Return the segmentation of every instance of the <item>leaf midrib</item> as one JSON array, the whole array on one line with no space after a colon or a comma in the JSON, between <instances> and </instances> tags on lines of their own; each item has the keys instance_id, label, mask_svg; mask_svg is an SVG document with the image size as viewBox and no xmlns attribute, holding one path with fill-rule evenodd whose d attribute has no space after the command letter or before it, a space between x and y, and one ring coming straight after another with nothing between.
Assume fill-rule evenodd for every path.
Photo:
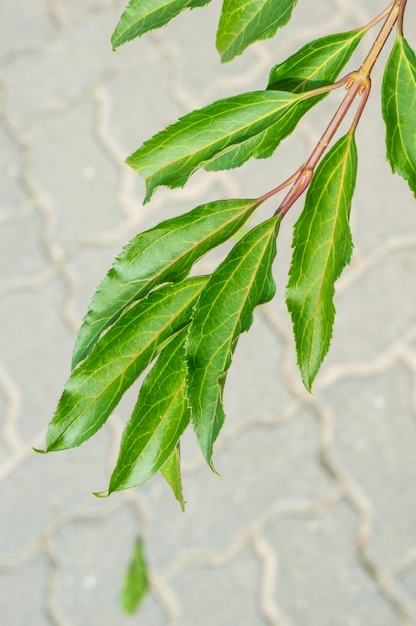
<instances>
[{"instance_id":1,"label":"leaf midrib","mask_svg":"<svg viewBox=\"0 0 416 626\"><path fill-rule=\"evenodd\" d=\"M312 318L312 337L315 338L315 330L321 299L321 294L323 290L323 285L328 282L331 282L334 271L331 271L331 277L326 280L326 269L329 263L330 254L334 247L334 235L336 228L337 221L339 217L343 193L343 186L340 184L337 196L336 209L332 223L331 235L327 242L333 242L328 245L328 251L325 259L324 268L307 291L305 295L305 300L306 302L306 297L312 290L315 284L319 283L318 292ZM349 147L341 166L341 181L344 178L349 160L349 154L351 139L349 139ZM314 339L309 343L308 358L307 356L308 372L308 376L310 372L313 349ZM322 192L316 202L316 204L319 204L327 188L323 188ZM328 178L329 182L337 173L337 171L333 170Z\"/></svg>"}]
</instances>

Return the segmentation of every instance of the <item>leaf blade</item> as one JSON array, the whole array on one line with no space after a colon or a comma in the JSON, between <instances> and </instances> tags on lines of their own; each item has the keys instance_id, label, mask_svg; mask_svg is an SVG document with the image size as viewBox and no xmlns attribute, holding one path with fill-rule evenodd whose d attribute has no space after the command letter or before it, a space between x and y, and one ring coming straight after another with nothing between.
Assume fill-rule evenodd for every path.
<instances>
[{"instance_id":1,"label":"leaf blade","mask_svg":"<svg viewBox=\"0 0 416 626\"><path fill-rule=\"evenodd\" d=\"M162 185L172 188L183 186L193 172L224 150L264 131L267 127L277 123L303 96L277 91L257 91L219 100L201 109L194 111L179 119L176 123L157 134L147 141L134 153L126 161L146 181L146 192L145 203L149 200L154 190Z\"/></svg>"},{"instance_id":2,"label":"leaf blade","mask_svg":"<svg viewBox=\"0 0 416 626\"><path fill-rule=\"evenodd\" d=\"M314 379L329 348L335 314L333 299L335 282L350 259L353 245L349 225L349 213L355 184L357 168L357 153L353 133L348 133L333 146L321 163L312 179L305 201L305 207L295 226L293 241L293 253L286 296L287 305L292 318L299 367L305 387L310 391Z\"/></svg>"},{"instance_id":3,"label":"leaf blade","mask_svg":"<svg viewBox=\"0 0 416 626\"><path fill-rule=\"evenodd\" d=\"M78 332L73 352L72 369L87 356L100 335L105 330L117 320L125 308L146 295L157 286L166 282L182 280L189 272L193 264L207 252L233 235L246 221L258 205L256 200L235 199L212 202L200 206L185 214L163 222L151 229L139 234L130 241L115 260L112 267L95 292L86 315Z\"/></svg>"},{"instance_id":4,"label":"leaf blade","mask_svg":"<svg viewBox=\"0 0 416 626\"><path fill-rule=\"evenodd\" d=\"M110 479L108 493L137 486L149 478L166 465L176 449L179 439L190 421L190 414L185 395L185 383L186 373L184 345L186 334L186 329L178 334L163 350L142 385L137 402L122 437L118 459ZM171 459L172 466L165 467L165 474L174 480L175 459ZM174 489L175 497L180 497L180 491Z\"/></svg>"},{"instance_id":5,"label":"leaf blade","mask_svg":"<svg viewBox=\"0 0 416 626\"><path fill-rule=\"evenodd\" d=\"M365 34L365 30L359 29L330 35L313 40L304 45L297 51L282 62L272 68L269 75L268 89L274 89L296 93L303 93L334 82Z\"/></svg>"},{"instance_id":6,"label":"leaf blade","mask_svg":"<svg viewBox=\"0 0 416 626\"><path fill-rule=\"evenodd\" d=\"M98 342L88 356L71 374L66 384L53 418L49 425L46 437L46 452L60 450L78 446L92 436L104 424L124 393L153 359L166 341L188 323L193 305L206 281L205 277L189 278L180 283L169 284L150 294L145 301L141 301L130 307Z\"/></svg>"},{"instance_id":7,"label":"leaf blade","mask_svg":"<svg viewBox=\"0 0 416 626\"><path fill-rule=\"evenodd\" d=\"M195 429L200 447L208 463L212 466L213 445L223 424L225 416L222 401L222 391L235 346L240 334L248 329L252 322L254 307L273 298L275 288L270 268L276 252L275 242L280 222L278 216L264 222L247 233L236 245L225 260L212 275L202 292L195 309L186 344L186 358L188 370L187 383L187 394L191 411L191 419Z\"/></svg>"},{"instance_id":8,"label":"leaf blade","mask_svg":"<svg viewBox=\"0 0 416 626\"><path fill-rule=\"evenodd\" d=\"M416 198L416 124L415 120L416 98L416 55L404 37L398 35L385 68L382 87L382 110L386 128L386 138L387 158L390 163L393 173L399 173L408 183L411 190Z\"/></svg>"},{"instance_id":9,"label":"leaf blade","mask_svg":"<svg viewBox=\"0 0 416 626\"><path fill-rule=\"evenodd\" d=\"M236 56L240 54L252 43L259 40L270 38L276 33L277 29L285 25L290 19L292 11L298 0L280 0L277 4L275 0L249 0L243 3L239 0L224 0L223 6L217 33L217 48L223 62L232 60Z\"/></svg>"},{"instance_id":10,"label":"leaf blade","mask_svg":"<svg viewBox=\"0 0 416 626\"><path fill-rule=\"evenodd\" d=\"M120 18L111 38L111 42L114 50L129 41L141 36L145 33L158 28L162 27L184 10L207 5L211 0L130 0L130 1Z\"/></svg>"}]
</instances>

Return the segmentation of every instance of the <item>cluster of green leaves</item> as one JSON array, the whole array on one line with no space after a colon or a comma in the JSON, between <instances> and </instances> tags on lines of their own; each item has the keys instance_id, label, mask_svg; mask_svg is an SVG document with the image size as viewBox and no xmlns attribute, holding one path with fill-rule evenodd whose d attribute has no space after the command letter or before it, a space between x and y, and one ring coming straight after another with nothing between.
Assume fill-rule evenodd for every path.
<instances>
[{"instance_id":1,"label":"cluster of green leaves","mask_svg":"<svg viewBox=\"0 0 416 626\"><path fill-rule=\"evenodd\" d=\"M122 438L118 460L107 489L97 496L136 486L161 470L183 508L179 445L184 430L192 423L204 458L213 467L213 447L224 421L223 388L239 336L251 327L254 309L272 298L275 291L272 269L278 232L285 212L279 212L240 235L242 228L271 193L256 199L232 199L209 202L140 234L126 245L95 293L78 334L73 355L72 370L47 433L46 451L62 450L82 444L102 426L127 390L150 365ZM293 131L300 119L328 93L371 25L352 31L326 36L306 44L300 50L271 69L266 89L228 97L188 114L146 142L126 160L146 180L146 202L158 186L179 187L199 168L216 171L241 166L249 159L270 157L281 141ZM357 171L355 122L331 148L312 173L304 208L294 228L293 251L286 301L292 318L299 368L305 385L309 391L330 345L335 313L333 302L335 283L350 259L353 248L349 218ZM416 57L399 28L385 71L382 88L382 106L386 129L387 155L393 170L403 176L416 196ZM216 43L224 61L233 58L254 41L268 37L288 21L297 0L224 0ZM114 47L163 25L183 10L207 4L207 0L131 0L111 38ZM210 276L191 276L193 265L212 249L237 236L237 243Z\"/></svg>"}]
</instances>

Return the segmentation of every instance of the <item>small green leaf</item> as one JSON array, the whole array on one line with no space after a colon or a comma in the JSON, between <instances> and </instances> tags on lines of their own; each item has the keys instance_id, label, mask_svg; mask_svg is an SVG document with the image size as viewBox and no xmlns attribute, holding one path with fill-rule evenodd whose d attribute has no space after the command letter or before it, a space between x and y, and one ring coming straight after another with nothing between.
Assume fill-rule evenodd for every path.
<instances>
[{"instance_id":1,"label":"small green leaf","mask_svg":"<svg viewBox=\"0 0 416 626\"><path fill-rule=\"evenodd\" d=\"M143 543L141 539L137 539L134 545L134 549L131 561L126 572L124 586L121 595L121 603L125 612L130 615L134 614L142 601L148 592L149 588L149 583L146 560L144 554Z\"/></svg>"},{"instance_id":2,"label":"small green leaf","mask_svg":"<svg viewBox=\"0 0 416 626\"><path fill-rule=\"evenodd\" d=\"M72 373L67 382L54 416L48 428L46 439L46 452L70 448L79 445L92 436L105 422L125 392L155 357L169 338L189 322L192 308L207 279L203 277L185 279L182 283L168 284L153 292L144 300L132 305L99 340L87 357Z\"/></svg>"},{"instance_id":3,"label":"small green leaf","mask_svg":"<svg viewBox=\"0 0 416 626\"><path fill-rule=\"evenodd\" d=\"M211 466L213 445L225 419L222 396L225 379L239 335L251 327L254 307L271 299L275 291L271 268L276 251L275 241L280 223L279 217L273 217L250 231L237 243L228 256L212 275L198 300L189 330L186 348L188 369L187 386L187 393L191 411L191 417L201 449L206 459Z\"/></svg>"},{"instance_id":4,"label":"small green leaf","mask_svg":"<svg viewBox=\"0 0 416 626\"><path fill-rule=\"evenodd\" d=\"M393 171L398 173L407 181L412 191L416 197L416 55L404 37L398 36L386 65L382 88L382 105L383 115L386 126L386 136L387 156Z\"/></svg>"},{"instance_id":5,"label":"small green leaf","mask_svg":"<svg viewBox=\"0 0 416 626\"><path fill-rule=\"evenodd\" d=\"M357 164L357 154L353 132L349 133L337 142L322 161L313 177L306 196L305 207L295 226L293 242L293 253L287 292L287 304L292 318L299 366L304 384L309 391L316 375L328 350L331 338L335 312L333 301L335 282L350 259L352 252L352 243L349 221L350 207L356 180Z\"/></svg>"},{"instance_id":6,"label":"small green leaf","mask_svg":"<svg viewBox=\"0 0 416 626\"><path fill-rule=\"evenodd\" d=\"M111 477L108 492L112 492L133 487L145 481L165 466L177 446L180 437L190 421L190 414L185 395L185 387L186 371L184 345L187 329L183 329L163 350L142 385L136 405L123 434L118 460ZM166 473L176 470L172 464L166 468Z\"/></svg>"},{"instance_id":7,"label":"small green leaf","mask_svg":"<svg viewBox=\"0 0 416 626\"><path fill-rule=\"evenodd\" d=\"M270 38L276 33L277 29L285 25L290 19L292 11L298 0L244 0L224 0L217 35L217 48L223 62L229 61L241 53L252 43L259 40Z\"/></svg>"},{"instance_id":8,"label":"small green leaf","mask_svg":"<svg viewBox=\"0 0 416 626\"><path fill-rule=\"evenodd\" d=\"M111 41L114 49L129 41L138 37L149 31L162 27L184 10L207 5L211 0L131 0L122 15L112 36Z\"/></svg>"},{"instance_id":9,"label":"small green leaf","mask_svg":"<svg viewBox=\"0 0 416 626\"><path fill-rule=\"evenodd\" d=\"M74 349L72 364L72 369L86 357L102 332L114 323L125 309L134 302L144 297L153 289L162 283L182 280L189 272L193 264L207 252L233 235L244 223L259 204L254 200L235 199L218 201L202 205L185 214L163 222L151 229L139 234L127 244L98 288L92 300L88 311L79 330Z\"/></svg>"},{"instance_id":10,"label":"small green leaf","mask_svg":"<svg viewBox=\"0 0 416 626\"><path fill-rule=\"evenodd\" d=\"M133 154L127 159L127 163L146 180L146 192L145 203L149 200L155 188L162 185L172 188L183 186L193 172L217 155L231 146L237 145L262 132L270 126L274 125L294 107L303 96L278 91L259 91L242 94L215 102L199 110L193 111L147 141Z\"/></svg>"},{"instance_id":11,"label":"small green leaf","mask_svg":"<svg viewBox=\"0 0 416 626\"><path fill-rule=\"evenodd\" d=\"M178 444L173 452L161 469L161 473L171 488L174 494L176 499L179 503L183 512L185 511L185 503L183 493L181 472L180 465L180 444Z\"/></svg>"}]
</instances>

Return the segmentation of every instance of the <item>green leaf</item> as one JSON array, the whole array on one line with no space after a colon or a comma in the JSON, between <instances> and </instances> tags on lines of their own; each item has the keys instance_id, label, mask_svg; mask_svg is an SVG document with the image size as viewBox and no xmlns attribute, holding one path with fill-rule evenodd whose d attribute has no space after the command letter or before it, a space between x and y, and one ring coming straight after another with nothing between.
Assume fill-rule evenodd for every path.
<instances>
[{"instance_id":1,"label":"green leaf","mask_svg":"<svg viewBox=\"0 0 416 626\"><path fill-rule=\"evenodd\" d=\"M144 300L133 304L99 340L87 357L72 373L67 382L54 416L48 428L46 439L46 452L77 446L92 436L105 422L125 392L155 357L169 338L188 323L193 305L206 281L206 277L188 278L183 282L166 285L152 293Z\"/></svg>"},{"instance_id":2,"label":"green leaf","mask_svg":"<svg viewBox=\"0 0 416 626\"><path fill-rule=\"evenodd\" d=\"M315 40L307 44L287 59L272 69L270 73L268 89L296 93L303 93L333 83L349 59L364 35L366 30L362 29L348 32L336 34ZM235 146L231 146L212 159L203 167L207 170L214 171L239 167L250 157L261 158L268 158L284 138L291 134L299 121L308 111L328 94L323 94L302 101L288 111L286 115L275 124Z\"/></svg>"},{"instance_id":3,"label":"green leaf","mask_svg":"<svg viewBox=\"0 0 416 626\"><path fill-rule=\"evenodd\" d=\"M217 48L223 62L229 61L241 53L252 43L259 40L270 38L276 33L277 29L285 25L290 19L292 11L298 0L244 0L224 0L217 35Z\"/></svg>"},{"instance_id":4,"label":"green leaf","mask_svg":"<svg viewBox=\"0 0 416 626\"><path fill-rule=\"evenodd\" d=\"M360 29L326 36L309 42L281 63L274 66L270 72L268 89L298 93L302 93L333 83L350 58L366 31Z\"/></svg>"},{"instance_id":5,"label":"green leaf","mask_svg":"<svg viewBox=\"0 0 416 626\"><path fill-rule=\"evenodd\" d=\"M185 502L183 494L182 482L180 464L180 445L179 442L174 451L161 469L161 473L171 488L174 494L176 499L179 503L183 512L185 511Z\"/></svg>"},{"instance_id":6,"label":"green leaf","mask_svg":"<svg viewBox=\"0 0 416 626\"><path fill-rule=\"evenodd\" d=\"M174 452L180 437L190 421L190 414L185 395L185 387L186 371L184 345L186 334L185 328L163 350L142 385L136 405L123 434L118 460L111 477L108 492L112 492L133 487L145 481L165 466ZM166 477L171 477L176 485L174 459L165 469ZM180 497L180 490L175 487L174 493Z\"/></svg>"},{"instance_id":7,"label":"green leaf","mask_svg":"<svg viewBox=\"0 0 416 626\"><path fill-rule=\"evenodd\" d=\"M193 111L147 141L133 154L127 159L127 163L146 180L146 192L145 203L149 200L155 188L162 185L172 188L183 186L193 172L224 150L263 132L265 128L275 124L295 106L303 96L278 91L259 91L247 93L217 101L199 110Z\"/></svg>"},{"instance_id":8,"label":"green leaf","mask_svg":"<svg viewBox=\"0 0 416 626\"><path fill-rule=\"evenodd\" d=\"M251 327L254 307L273 298L275 288L271 268L276 251L275 241L280 223L279 217L273 217L250 231L237 243L228 256L212 275L199 298L189 330L186 347L188 368L187 393L191 411L191 417L201 449L206 459L211 466L213 445L225 419L222 397L224 382L239 335Z\"/></svg>"},{"instance_id":9,"label":"green leaf","mask_svg":"<svg viewBox=\"0 0 416 626\"><path fill-rule=\"evenodd\" d=\"M304 384L309 391L314 379L328 350L331 338L335 312L333 302L334 284L344 268L349 263L352 252L352 243L349 221L350 207L356 180L357 164L357 156L354 135L349 133L337 142L322 161L313 177L306 196L305 207L295 226L293 242L293 253L287 292L287 304L292 318L299 366Z\"/></svg>"},{"instance_id":10,"label":"green leaf","mask_svg":"<svg viewBox=\"0 0 416 626\"><path fill-rule=\"evenodd\" d=\"M202 205L185 214L163 222L151 229L139 234L125 247L96 291L78 334L73 353L72 369L86 357L102 332L115 322L127 306L145 296L153 289L162 283L182 280L189 272L193 264L209 250L225 241L241 227L258 205L258 201L246 199L235 199L218 201Z\"/></svg>"},{"instance_id":11,"label":"green leaf","mask_svg":"<svg viewBox=\"0 0 416 626\"><path fill-rule=\"evenodd\" d=\"M149 31L162 27L184 10L207 5L211 0L131 0L122 15L112 36L111 41L114 49L131 40L140 36Z\"/></svg>"},{"instance_id":12,"label":"green leaf","mask_svg":"<svg viewBox=\"0 0 416 626\"><path fill-rule=\"evenodd\" d=\"M398 173L407 181L412 191L416 197L416 55L404 37L398 36L386 65L382 88L382 107L383 115L386 126L386 136L387 156L393 171Z\"/></svg>"},{"instance_id":13,"label":"green leaf","mask_svg":"<svg viewBox=\"0 0 416 626\"><path fill-rule=\"evenodd\" d=\"M303 115L311 107L301 107L307 103L302 101L287 109L278 121L252 137L239 143L240 144L231 146L214 157L204 165L204 169L208 171L216 171L235 168L242 165L250 158L266 158L270 156L278 146L283 139L290 135Z\"/></svg>"},{"instance_id":14,"label":"green leaf","mask_svg":"<svg viewBox=\"0 0 416 626\"><path fill-rule=\"evenodd\" d=\"M141 539L136 539L134 547L133 555L125 576L124 586L121 595L121 603L125 612L130 615L134 614L149 590L149 584L146 560L144 554L143 543Z\"/></svg>"}]
</instances>

